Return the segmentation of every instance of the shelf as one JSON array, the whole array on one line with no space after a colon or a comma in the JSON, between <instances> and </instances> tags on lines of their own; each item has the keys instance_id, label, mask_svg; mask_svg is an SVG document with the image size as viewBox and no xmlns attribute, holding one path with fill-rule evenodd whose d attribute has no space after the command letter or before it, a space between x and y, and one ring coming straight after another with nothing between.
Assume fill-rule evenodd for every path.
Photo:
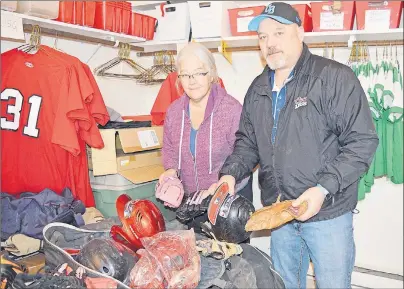
<instances>
[{"instance_id":1,"label":"shelf","mask_svg":"<svg viewBox=\"0 0 404 289\"><path fill-rule=\"evenodd\" d=\"M132 49L140 51L150 52L164 50L177 50L178 47L187 43L187 40L175 41L161 41L155 40L151 41L147 41L143 38L92 28L69 24L53 20L36 17L2 10L1 16L13 17L15 19L21 18L24 26L24 31L29 32L29 26L36 24L40 26L42 35L56 36L61 38L72 39L78 41L85 41L113 46L117 41L132 44ZM326 43L350 43L353 41L381 41L403 40L403 28L398 28L385 31L368 31L364 30L342 31L318 32L313 32L305 33L305 43L309 44ZM195 39L196 42L202 43L209 48L216 49L220 46L221 40L225 41L228 47L232 48L237 47L258 47L258 41L257 36L229 36L231 37L215 38Z\"/></svg>"},{"instance_id":2,"label":"shelf","mask_svg":"<svg viewBox=\"0 0 404 289\"><path fill-rule=\"evenodd\" d=\"M403 28L399 28L397 29L393 29L386 31L369 31L361 30L349 31L313 32L305 33L304 42L309 45L311 44L330 43L348 43L351 41L384 41L403 40ZM194 41L204 44L208 49L216 49L221 45L221 40L225 41L229 48L258 47L258 39L256 35L254 36L239 36L208 38L194 39ZM188 43L184 40L180 41L162 41L154 40L136 44L144 49L144 52L150 52L164 50L176 50L178 45Z\"/></svg>"},{"instance_id":3,"label":"shelf","mask_svg":"<svg viewBox=\"0 0 404 289\"><path fill-rule=\"evenodd\" d=\"M307 44L341 42L348 42L349 40L356 41L374 41L381 40L386 41L399 40L403 40L403 28L399 28L397 29L393 29L386 31L369 31L361 30L351 31L317 32L311 32L305 33L304 42ZM243 47L258 46L258 38L255 36L242 36L218 38L195 39L196 42L204 43L209 48L217 48L220 44L221 40L225 41L228 47Z\"/></svg>"},{"instance_id":4,"label":"shelf","mask_svg":"<svg viewBox=\"0 0 404 289\"><path fill-rule=\"evenodd\" d=\"M55 34L59 32L67 34L72 38L76 35L79 39L86 37L93 39L97 39L116 42L117 41L127 43L140 43L146 40L143 38L132 36L94 28L81 26L57 21L48 19L41 18L23 14L1 10L1 16L17 17L21 18L24 26L29 25L39 25L42 33L43 30L47 34Z\"/></svg>"},{"instance_id":5,"label":"shelf","mask_svg":"<svg viewBox=\"0 0 404 289\"><path fill-rule=\"evenodd\" d=\"M189 42L185 40L169 41L160 41L153 40L144 42L140 43L137 43L136 46L141 47L143 48L145 52L159 51L164 50L177 50L177 45L179 45L188 43Z\"/></svg>"}]
</instances>

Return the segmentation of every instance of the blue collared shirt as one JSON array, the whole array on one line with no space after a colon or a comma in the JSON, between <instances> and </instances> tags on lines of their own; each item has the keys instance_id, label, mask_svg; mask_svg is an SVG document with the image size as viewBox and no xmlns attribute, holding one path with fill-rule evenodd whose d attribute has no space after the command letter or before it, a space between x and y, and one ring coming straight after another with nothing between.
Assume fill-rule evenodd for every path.
<instances>
[{"instance_id":1,"label":"blue collared shirt","mask_svg":"<svg viewBox=\"0 0 404 289\"><path fill-rule=\"evenodd\" d=\"M272 114L274 121L274 126L273 124L271 139L272 143L276 142L275 141L276 136L279 117L280 112L285 105L286 103L286 85L293 77L294 73L293 69L292 71L282 87L278 88L275 83L275 75L274 71L271 71L270 80L271 80L272 92Z\"/></svg>"}]
</instances>

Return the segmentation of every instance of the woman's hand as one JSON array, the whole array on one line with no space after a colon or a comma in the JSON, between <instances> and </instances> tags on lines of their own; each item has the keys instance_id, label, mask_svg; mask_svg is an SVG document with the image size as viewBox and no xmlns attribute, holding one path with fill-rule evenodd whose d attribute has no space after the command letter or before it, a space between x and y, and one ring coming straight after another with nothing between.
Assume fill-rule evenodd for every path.
<instances>
[{"instance_id":1,"label":"woman's hand","mask_svg":"<svg viewBox=\"0 0 404 289\"><path fill-rule=\"evenodd\" d=\"M174 169L169 169L165 171L165 172L160 175L159 180L159 184L161 184L166 177L177 177L177 171Z\"/></svg>"}]
</instances>

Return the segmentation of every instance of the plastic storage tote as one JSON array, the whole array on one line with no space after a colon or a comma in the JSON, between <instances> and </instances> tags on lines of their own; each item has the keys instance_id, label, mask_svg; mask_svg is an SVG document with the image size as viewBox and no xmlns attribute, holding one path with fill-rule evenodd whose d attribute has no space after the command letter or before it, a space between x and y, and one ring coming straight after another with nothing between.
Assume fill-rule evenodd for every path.
<instances>
[{"instance_id":1,"label":"plastic storage tote","mask_svg":"<svg viewBox=\"0 0 404 289\"><path fill-rule=\"evenodd\" d=\"M156 22L157 20L154 18L150 16L146 15L142 15L142 33L141 37L145 38L147 40L151 40L154 38L154 34Z\"/></svg>"},{"instance_id":2,"label":"plastic storage tote","mask_svg":"<svg viewBox=\"0 0 404 289\"><path fill-rule=\"evenodd\" d=\"M323 2L311 2L311 6L313 25L313 32L328 31L333 31L352 30L354 22L355 12L355 1L327 1Z\"/></svg>"},{"instance_id":3,"label":"plastic storage tote","mask_svg":"<svg viewBox=\"0 0 404 289\"><path fill-rule=\"evenodd\" d=\"M114 31L115 27L115 3L102 1L103 2L96 2L95 16L94 27L100 29L110 31Z\"/></svg>"},{"instance_id":4,"label":"plastic storage tote","mask_svg":"<svg viewBox=\"0 0 404 289\"><path fill-rule=\"evenodd\" d=\"M252 6L254 7L236 8L232 9L228 9L229 16L230 22L231 34L234 36L247 36L256 35L256 31L249 31L248 26L249 22L256 16L262 13L266 6Z\"/></svg>"},{"instance_id":5,"label":"plastic storage tote","mask_svg":"<svg viewBox=\"0 0 404 289\"><path fill-rule=\"evenodd\" d=\"M302 27L303 27L305 32L312 32L313 28L312 15L310 6L306 4L296 4L291 6L296 9L302 22Z\"/></svg>"},{"instance_id":6,"label":"plastic storage tote","mask_svg":"<svg viewBox=\"0 0 404 289\"><path fill-rule=\"evenodd\" d=\"M73 24L79 25L82 26L83 24L83 6L86 1L74 1L73 14Z\"/></svg>"},{"instance_id":7,"label":"plastic storage tote","mask_svg":"<svg viewBox=\"0 0 404 289\"><path fill-rule=\"evenodd\" d=\"M112 31L115 32L119 32L120 30L122 14L122 3L120 2L113 2L114 6L113 21L113 27Z\"/></svg>"},{"instance_id":8,"label":"plastic storage tote","mask_svg":"<svg viewBox=\"0 0 404 289\"><path fill-rule=\"evenodd\" d=\"M58 18L59 10L59 1L17 1L17 12L20 13L37 17L49 19L54 19Z\"/></svg>"},{"instance_id":9,"label":"plastic storage tote","mask_svg":"<svg viewBox=\"0 0 404 289\"><path fill-rule=\"evenodd\" d=\"M176 215L174 210L166 207L160 201L155 198L155 188L157 181L150 182L138 185L136 185L129 181L119 174L94 177L92 171L89 171L90 181L96 204L96 208L106 217L110 217L117 216L116 207L116 199L122 194L127 194L133 199L146 199L151 201L157 205L166 220L170 221L175 219Z\"/></svg>"},{"instance_id":10,"label":"plastic storage tote","mask_svg":"<svg viewBox=\"0 0 404 289\"><path fill-rule=\"evenodd\" d=\"M143 27L142 29L143 23L143 15L132 11L130 19L129 31L129 35L140 37L142 37Z\"/></svg>"},{"instance_id":11,"label":"plastic storage tote","mask_svg":"<svg viewBox=\"0 0 404 289\"><path fill-rule=\"evenodd\" d=\"M121 14L122 12L120 27L119 32L125 34L129 34L129 29L131 13L131 3L129 2L122 2L122 9Z\"/></svg>"},{"instance_id":12,"label":"plastic storage tote","mask_svg":"<svg viewBox=\"0 0 404 289\"><path fill-rule=\"evenodd\" d=\"M59 1L59 12L58 17L56 20L61 22L68 23L73 23L73 13L75 2L76 1Z\"/></svg>"},{"instance_id":13,"label":"plastic storage tote","mask_svg":"<svg viewBox=\"0 0 404 289\"><path fill-rule=\"evenodd\" d=\"M400 24L400 20L402 12L403 6L403 1L355 1L356 9L356 15L357 29L361 30L365 29L374 31L375 30L385 30L398 28Z\"/></svg>"},{"instance_id":14,"label":"plastic storage tote","mask_svg":"<svg viewBox=\"0 0 404 289\"><path fill-rule=\"evenodd\" d=\"M76 17L80 18L75 21L79 22L75 24L77 24L88 27L93 27L94 25L95 17L96 5L96 1L74 1L76 2L75 9Z\"/></svg>"},{"instance_id":15,"label":"plastic storage tote","mask_svg":"<svg viewBox=\"0 0 404 289\"><path fill-rule=\"evenodd\" d=\"M230 32L229 15L228 10L235 7L234 1L188 1L189 7L192 31L192 38L209 38L230 36Z\"/></svg>"},{"instance_id":16,"label":"plastic storage tote","mask_svg":"<svg viewBox=\"0 0 404 289\"><path fill-rule=\"evenodd\" d=\"M161 13L158 19L159 41L168 41L187 40L189 39L191 24L188 3L179 3L175 4L165 4L161 9Z\"/></svg>"}]
</instances>

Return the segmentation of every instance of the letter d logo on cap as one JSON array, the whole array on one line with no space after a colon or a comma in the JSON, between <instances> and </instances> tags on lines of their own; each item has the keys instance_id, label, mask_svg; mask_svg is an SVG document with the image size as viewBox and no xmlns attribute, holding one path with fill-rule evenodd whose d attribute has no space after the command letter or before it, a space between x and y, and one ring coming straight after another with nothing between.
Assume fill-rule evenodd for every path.
<instances>
[{"instance_id":1,"label":"letter d logo on cap","mask_svg":"<svg viewBox=\"0 0 404 289\"><path fill-rule=\"evenodd\" d=\"M274 6L271 4L267 6L265 10L265 12L269 14L273 14L275 9L275 6Z\"/></svg>"}]
</instances>

